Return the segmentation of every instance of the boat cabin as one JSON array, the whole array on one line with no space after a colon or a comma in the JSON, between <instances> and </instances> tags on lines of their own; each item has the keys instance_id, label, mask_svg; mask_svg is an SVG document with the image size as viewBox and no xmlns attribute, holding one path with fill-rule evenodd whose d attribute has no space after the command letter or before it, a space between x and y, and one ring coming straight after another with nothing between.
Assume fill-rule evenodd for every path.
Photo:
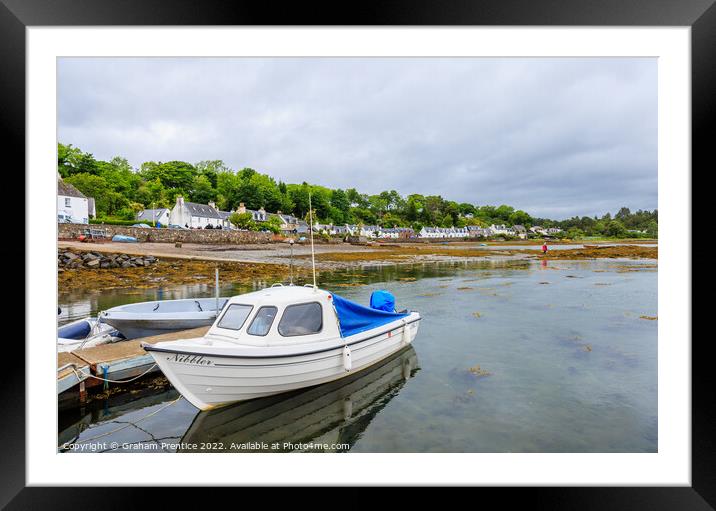
<instances>
[{"instance_id":1,"label":"boat cabin","mask_svg":"<svg viewBox=\"0 0 716 511\"><path fill-rule=\"evenodd\" d=\"M393 296L384 291L375 291L369 308L324 290L306 286L286 286L276 284L270 288L229 298L216 320L204 338L206 342L219 344L226 343L263 347L333 341L374 330L386 324L409 316L409 311L395 312Z\"/></svg>"},{"instance_id":2,"label":"boat cabin","mask_svg":"<svg viewBox=\"0 0 716 511\"><path fill-rule=\"evenodd\" d=\"M298 286L283 286L279 284L262 290L233 297L227 301L219 316L205 336L205 340L226 341L247 345L263 346L297 344L334 339L340 337L338 317L334 307L332 294L324 290Z\"/></svg>"}]
</instances>

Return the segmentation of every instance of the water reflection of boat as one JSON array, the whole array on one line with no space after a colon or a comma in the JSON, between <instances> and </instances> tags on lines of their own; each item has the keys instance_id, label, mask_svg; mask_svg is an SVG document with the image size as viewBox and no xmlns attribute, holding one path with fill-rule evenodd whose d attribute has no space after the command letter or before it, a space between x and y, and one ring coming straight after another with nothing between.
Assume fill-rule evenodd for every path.
<instances>
[{"instance_id":1,"label":"water reflection of boat","mask_svg":"<svg viewBox=\"0 0 716 511\"><path fill-rule=\"evenodd\" d=\"M307 389L253 400L214 410L199 413L183 437L181 450L196 451L221 449L234 452L279 452L309 450L330 450L336 444L352 446L374 417L402 388L405 383L418 369L417 356L413 347L409 346L365 370L335 381Z\"/></svg>"}]
</instances>

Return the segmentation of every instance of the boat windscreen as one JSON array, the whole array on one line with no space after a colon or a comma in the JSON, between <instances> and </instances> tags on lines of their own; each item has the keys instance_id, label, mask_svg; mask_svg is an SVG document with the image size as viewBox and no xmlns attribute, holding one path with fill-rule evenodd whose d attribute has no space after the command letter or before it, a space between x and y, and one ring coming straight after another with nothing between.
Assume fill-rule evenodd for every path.
<instances>
[{"instance_id":1,"label":"boat windscreen","mask_svg":"<svg viewBox=\"0 0 716 511\"><path fill-rule=\"evenodd\" d=\"M408 315L408 313L396 313L379 310L364 306L346 299L335 294L332 294L335 308L338 315L341 335L345 337L369 330L391 322Z\"/></svg>"}]
</instances>

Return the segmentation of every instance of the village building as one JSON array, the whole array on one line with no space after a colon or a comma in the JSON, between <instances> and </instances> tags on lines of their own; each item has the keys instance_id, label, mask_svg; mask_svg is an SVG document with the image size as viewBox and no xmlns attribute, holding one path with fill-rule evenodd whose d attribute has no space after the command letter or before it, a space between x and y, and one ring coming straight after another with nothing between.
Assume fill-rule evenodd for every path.
<instances>
[{"instance_id":1,"label":"village building","mask_svg":"<svg viewBox=\"0 0 716 511\"><path fill-rule=\"evenodd\" d=\"M372 237L378 237L380 233L380 228L375 225L365 225L360 227L359 236Z\"/></svg>"},{"instance_id":2,"label":"village building","mask_svg":"<svg viewBox=\"0 0 716 511\"><path fill-rule=\"evenodd\" d=\"M152 226L156 223L166 227L169 223L170 211L168 208L161 208L157 209L146 209L137 213L136 220L141 223L145 223Z\"/></svg>"},{"instance_id":3,"label":"village building","mask_svg":"<svg viewBox=\"0 0 716 511\"><path fill-rule=\"evenodd\" d=\"M278 218L281 223L279 228L283 234L308 234L308 224L304 221L292 215L284 214L280 210L276 213L267 213L267 219L274 217Z\"/></svg>"},{"instance_id":4,"label":"village building","mask_svg":"<svg viewBox=\"0 0 716 511\"><path fill-rule=\"evenodd\" d=\"M503 224L496 225L492 224L490 228L494 235L516 236L516 233L514 229Z\"/></svg>"},{"instance_id":5,"label":"village building","mask_svg":"<svg viewBox=\"0 0 716 511\"><path fill-rule=\"evenodd\" d=\"M249 213L251 214L254 221L258 223L266 222L268 219L268 214L262 206L259 210L252 210L246 208L244 203L242 201L236 211L236 212L240 214Z\"/></svg>"},{"instance_id":6,"label":"village building","mask_svg":"<svg viewBox=\"0 0 716 511\"><path fill-rule=\"evenodd\" d=\"M521 239L526 239L527 237L527 232L526 228L522 225L518 224L514 225L513 225L512 229L514 230L516 236L517 236Z\"/></svg>"},{"instance_id":7,"label":"village building","mask_svg":"<svg viewBox=\"0 0 716 511\"><path fill-rule=\"evenodd\" d=\"M72 185L63 181L58 172L57 195L57 214L58 222L88 224L90 216L89 213L89 202L88 198Z\"/></svg>"},{"instance_id":8,"label":"village building","mask_svg":"<svg viewBox=\"0 0 716 511\"><path fill-rule=\"evenodd\" d=\"M219 226L223 228L229 228L230 224L228 220L230 213L222 215L213 203L207 204L202 204L185 201L182 196L177 196L176 203L169 215L169 224L185 227L203 229L210 225L213 229Z\"/></svg>"},{"instance_id":9,"label":"village building","mask_svg":"<svg viewBox=\"0 0 716 511\"><path fill-rule=\"evenodd\" d=\"M468 236L474 238L487 238L493 234L491 229L478 226L470 225L472 226L467 226Z\"/></svg>"}]
</instances>

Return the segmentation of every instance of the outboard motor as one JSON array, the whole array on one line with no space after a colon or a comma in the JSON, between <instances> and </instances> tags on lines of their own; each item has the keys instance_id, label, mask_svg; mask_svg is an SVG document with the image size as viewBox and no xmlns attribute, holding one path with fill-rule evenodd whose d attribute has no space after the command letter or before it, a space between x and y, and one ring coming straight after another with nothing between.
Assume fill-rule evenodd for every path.
<instances>
[{"instance_id":1,"label":"outboard motor","mask_svg":"<svg viewBox=\"0 0 716 511\"><path fill-rule=\"evenodd\" d=\"M395 312L395 298L389 291L385 290L376 290L371 294L370 301L370 307L373 309L380 310L388 312Z\"/></svg>"}]
</instances>

